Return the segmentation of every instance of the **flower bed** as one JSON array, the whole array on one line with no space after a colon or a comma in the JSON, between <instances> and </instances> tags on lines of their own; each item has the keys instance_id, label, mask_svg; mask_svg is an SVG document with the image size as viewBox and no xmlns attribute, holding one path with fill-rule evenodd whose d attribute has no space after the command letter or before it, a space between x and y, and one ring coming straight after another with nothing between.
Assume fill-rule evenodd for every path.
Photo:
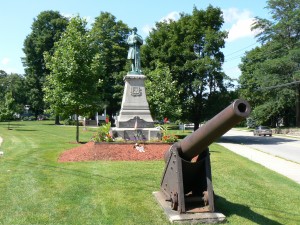
<instances>
[{"instance_id":1,"label":"flower bed","mask_svg":"<svg viewBox=\"0 0 300 225\"><path fill-rule=\"evenodd\" d=\"M138 151L135 147L135 143L111 143L103 142L99 143L89 142L80 146L66 151L61 154L58 160L60 162L86 161L105 160L133 161L159 160L163 160L165 152L170 148L171 144L169 143L148 143L140 144L143 146L144 152Z\"/></svg>"}]
</instances>

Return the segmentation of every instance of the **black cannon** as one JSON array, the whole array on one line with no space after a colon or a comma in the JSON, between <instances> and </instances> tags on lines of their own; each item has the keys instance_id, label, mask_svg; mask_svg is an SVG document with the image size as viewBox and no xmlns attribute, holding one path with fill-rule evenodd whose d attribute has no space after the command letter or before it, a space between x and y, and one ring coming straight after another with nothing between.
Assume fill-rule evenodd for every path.
<instances>
[{"instance_id":1,"label":"black cannon","mask_svg":"<svg viewBox=\"0 0 300 225\"><path fill-rule=\"evenodd\" d=\"M251 109L249 103L246 101L238 99L190 135L185 138L181 141L174 144L165 154L165 160L166 164L161 183L161 191L166 201L170 201L170 207L175 210L181 213L194 212L215 212L214 201L214 194L211 176L210 156L208 146L245 118L249 116Z\"/></svg>"}]
</instances>

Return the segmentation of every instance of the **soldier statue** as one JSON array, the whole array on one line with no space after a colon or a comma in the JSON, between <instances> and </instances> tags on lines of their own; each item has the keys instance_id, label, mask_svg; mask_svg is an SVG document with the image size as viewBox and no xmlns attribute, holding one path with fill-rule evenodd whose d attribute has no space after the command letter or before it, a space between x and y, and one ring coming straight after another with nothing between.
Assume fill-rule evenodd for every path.
<instances>
[{"instance_id":1,"label":"soldier statue","mask_svg":"<svg viewBox=\"0 0 300 225\"><path fill-rule=\"evenodd\" d=\"M131 61L131 72L134 73L140 74L141 72L141 66L140 51L140 47L143 43L143 40L141 36L137 34L137 29L135 26L132 30L132 32L129 36L127 40L127 44L129 45L129 49L127 59L130 59Z\"/></svg>"}]
</instances>

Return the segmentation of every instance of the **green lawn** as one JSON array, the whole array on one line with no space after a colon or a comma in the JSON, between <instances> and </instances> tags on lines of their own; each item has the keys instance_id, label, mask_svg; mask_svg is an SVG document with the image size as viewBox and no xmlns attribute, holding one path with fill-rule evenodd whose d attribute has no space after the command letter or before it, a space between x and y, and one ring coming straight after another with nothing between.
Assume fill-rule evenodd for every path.
<instances>
[{"instance_id":1,"label":"green lawn","mask_svg":"<svg viewBox=\"0 0 300 225\"><path fill-rule=\"evenodd\" d=\"M57 157L65 150L75 147L75 127L55 126L52 121L33 121L31 122L13 122L11 126L12 130L7 130L7 123L0 123L0 136L5 140L0 148L4 152L4 156L0 159L0 224L142 224L169 224L163 212L154 199L152 192L158 190L164 166L164 161L132 162L115 162L107 161L89 162L57 163ZM218 210L227 216L228 224L300 224L300 185L259 165L237 155L214 143L210 148L211 154L214 190L216 195L216 206ZM84 131L81 127L80 141L88 141L93 134L92 130Z\"/></svg>"}]
</instances>

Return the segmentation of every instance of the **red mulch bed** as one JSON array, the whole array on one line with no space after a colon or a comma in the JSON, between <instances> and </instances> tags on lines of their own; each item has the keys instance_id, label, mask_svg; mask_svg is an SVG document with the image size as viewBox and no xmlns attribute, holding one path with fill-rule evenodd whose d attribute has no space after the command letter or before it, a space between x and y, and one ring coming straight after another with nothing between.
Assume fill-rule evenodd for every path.
<instances>
[{"instance_id":1,"label":"red mulch bed","mask_svg":"<svg viewBox=\"0 0 300 225\"><path fill-rule=\"evenodd\" d=\"M171 144L161 143L150 143L142 144L144 152L141 152L136 149L134 143L99 143L89 142L80 146L66 151L61 154L58 160L60 162L85 161L107 160L130 161L135 161L158 160L163 160L165 152L170 148Z\"/></svg>"}]
</instances>

